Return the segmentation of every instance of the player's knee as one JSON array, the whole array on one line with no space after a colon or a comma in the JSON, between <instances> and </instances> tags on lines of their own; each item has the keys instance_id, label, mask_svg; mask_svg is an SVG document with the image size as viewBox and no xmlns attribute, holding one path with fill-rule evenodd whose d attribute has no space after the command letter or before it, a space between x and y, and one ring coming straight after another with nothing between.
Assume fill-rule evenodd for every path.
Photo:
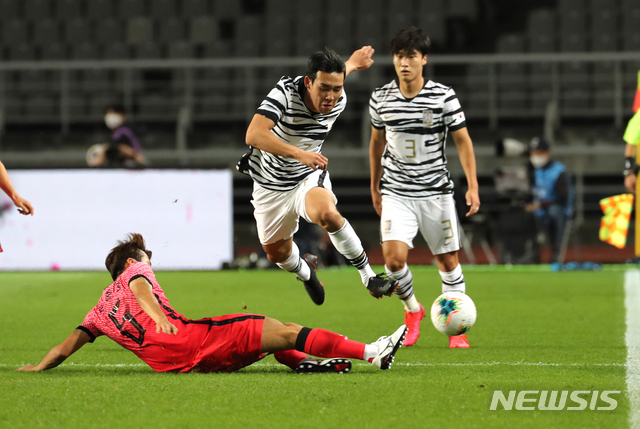
<instances>
[{"instance_id":1,"label":"player's knee","mask_svg":"<svg viewBox=\"0 0 640 429\"><path fill-rule=\"evenodd\" d=\"M406 264L406 260L405 262L402 258L399 258L394 256L392 257L388 257L385 263L388 269L393 272L397 272L403 270Z\"/></svg>"},{"instance_id":2,"label":"player's knee","mask_svg":"<svg viewBox=\"0 0 640 429\"><path fill-rule=\"evenodd\" d=\"M329 207L321 211L318 218L318 224L324 229L330 232L334 232L340 229L344 223L344 219L335 206Z\"/></svg>"}]
</instances>

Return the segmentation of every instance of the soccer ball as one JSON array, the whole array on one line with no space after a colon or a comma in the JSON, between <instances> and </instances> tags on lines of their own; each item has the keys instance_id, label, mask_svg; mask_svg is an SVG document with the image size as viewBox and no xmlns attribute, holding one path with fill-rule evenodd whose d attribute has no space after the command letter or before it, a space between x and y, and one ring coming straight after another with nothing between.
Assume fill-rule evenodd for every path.
<instances>
[{"instance_id":1,"label":"soccer ball","mask_svg":"<svg viewBox=\"0 0 640 429\"><path fill-rule=\"evenodd\" d=\"M437 330L448 336L454 336L461 335L469 331L476 321L477 314L475 304L469 296L463 293L457 292L449 292L441 295L435 300L431 308L431 320Z\"/></svg>"}]
</instances>

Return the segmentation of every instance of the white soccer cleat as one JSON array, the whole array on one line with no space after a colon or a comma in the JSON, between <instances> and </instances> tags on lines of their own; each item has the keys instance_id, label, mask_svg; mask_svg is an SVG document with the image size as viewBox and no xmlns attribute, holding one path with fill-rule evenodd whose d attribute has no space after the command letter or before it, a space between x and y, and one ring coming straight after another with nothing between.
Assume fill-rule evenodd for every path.
<instances>
[{"instance_id":1,"label":"white soccer cleat","mask_svg":"<svg viewBox=\"0 0 640 429\"><path fill-rule=\"evenodd\" d=\"M402 344L408 329L406 325L403 325L395 331L391 336L385 336L381 337L374 343L378 348L378 353L371 363L383 370L389 369L394 359L395 354Z\"/></svg>"}]
</instances>

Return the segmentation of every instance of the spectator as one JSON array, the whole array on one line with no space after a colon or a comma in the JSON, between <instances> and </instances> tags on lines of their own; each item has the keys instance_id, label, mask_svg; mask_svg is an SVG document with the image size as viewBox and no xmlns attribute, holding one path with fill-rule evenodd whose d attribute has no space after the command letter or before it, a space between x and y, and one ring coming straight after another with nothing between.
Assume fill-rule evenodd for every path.
<instances>
[{"instance_id":1,"label":"spectator","mask_svg":"<svg viewBox=\"0 0 640 429\"><path fill-rule=\"evenodd\" d=\"M534 213L539 233L543 233L547 236L552 249L551 262L558 262L559 252L566 222L572 215L573 205L573 191L569 176L563 164L551 158L549 143L543 137L534 137L530 144L530 160L535 172L532 176L533 202L527 205L526 210Z\"/></svg>"},{"instance_id":2,"label":"spectator","mask_svg":"<svg viewBox=\"0 0 640 429\"><path fill-rule=\"evenodd\" d=\"M137 168L145 166L145 159L142 153L139 141L131 127L126 124L127 115L125 109L119 105L114 105L106 108L104 121L107 127L113 131L111 142L94 145L87 151L87 162L90 166L99 167L124 168Z\"/></svg>"}]
</instances>

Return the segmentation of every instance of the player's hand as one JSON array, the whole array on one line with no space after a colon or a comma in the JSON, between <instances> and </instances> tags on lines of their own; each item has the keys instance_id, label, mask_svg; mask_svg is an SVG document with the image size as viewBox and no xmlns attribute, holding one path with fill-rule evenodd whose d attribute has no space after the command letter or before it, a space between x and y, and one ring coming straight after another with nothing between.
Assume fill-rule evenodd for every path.
<instances>
[{"instance_id":1,"label":"player's hand","mask_svg":"<svg viewBox=\"0 0 640 429\"><path fill-rule=\"evenodd\" d=\"M478 191L474 190L468 190L465 196L466 200L466 203L470 208L466 216L467 217L471 216L479 211L480 205L480 201Z\"/></svg>"},{"instance_id":2,"label":"player's hand","mask_svg":"<svg viewBox=\"0 0 640 429\"><path fill-rule=\"evenodd\" d=\"M160 333L161 332L167 334L172 334L177 335L178 333L178 329L175 325L171 324L167 319L163 321L156 324L156 333Z\"/></svg>"},{"instance_id":3,"label":"player's hand","mask_svg":"<svg viewBox=\"0 0 640 429\"><path fill-rule=\"evenodd\" d=\"M15 205L18 209L19 213L25 215L33 215L34 211L33 207L30 202L23 198L18 195L14 195L13 201Z\"/></svg>"},{"instance_id":4,"label":"player's hand","mask_svg":"<svg viewBox=\"0 0 640 429\"><path fill-rule=\"evenodd\" d=\"M318 169L326 170L328 165L328 159L320 153L308 152L300 150L295 157L300 163L309 167L313 169L314 171Z\"/></svg>"},{"instance_id":5,"label":"player's hand","mask_svg":"<svg viewBox=\"0 0 640 429\"><path fill-rule=\"evenodd\" d=\"M377 190L372 189L371 192L373 206L378 216L381 216L382 206L382 198L381 193L378 188Z\"/></svg>"},{"instance_id":6,"label":"player's hand","mask_svg":"<svg viewBox=\"0 0 640 429\"><path fill-rule=\"evenodd\" d=\"M626 189L629 193L635 194L637 176L634 174L628 174L624 179L624 185Z\"/></svg>"},{"instance_id":7,"label":"player's hand","mask_svg":"<svg viewBox=\"0 0 640 429\"><path fill-rule=\"evenodd\" d=\"M369 68L375 61L371 59L375 51L371 46L365 46L360 49L355 51L348 60L345 64L347 68L347 75L352 71L363 70Z\"/></svg>"},{"instance_id":8,"label":"player's hand","mask_svg":"<svg viewBox=\"0 0 640 429\"><path fill-rule=\"evenodd\" d=\"M36 366L34 365L28 365L15 369L15 371L37 371Z\"/></svg>"}]
</instances>

